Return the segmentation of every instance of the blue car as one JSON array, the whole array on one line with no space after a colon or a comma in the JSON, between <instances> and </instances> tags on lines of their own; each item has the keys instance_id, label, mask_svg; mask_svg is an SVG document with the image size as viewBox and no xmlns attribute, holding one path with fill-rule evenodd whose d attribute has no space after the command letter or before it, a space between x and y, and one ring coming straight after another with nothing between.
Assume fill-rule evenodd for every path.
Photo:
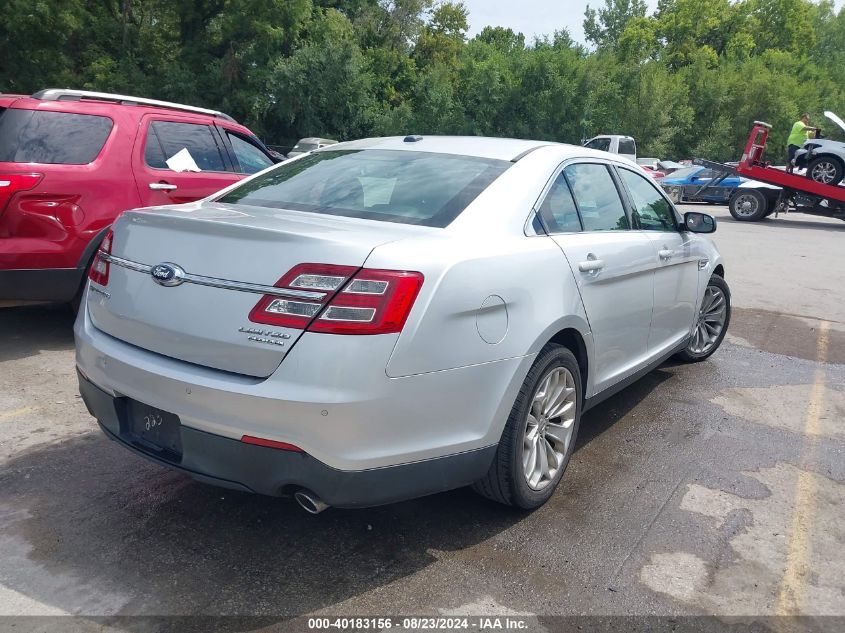
<instances>
[{"instance_id":1,"label":"blue car","mask_svg":"<svg viewBox=\"0 0 845 633\"><path fill-rule=\"evenodd\" d=\"M706 202L718 204L726 204L731 195L744 179L735 175L728 176L715 186L701 190L706 185L710 183L718 174L709 168L698 166L690 166L671 173L658 181L671 199L675 202Z\"/></svg>"}]
</instances>

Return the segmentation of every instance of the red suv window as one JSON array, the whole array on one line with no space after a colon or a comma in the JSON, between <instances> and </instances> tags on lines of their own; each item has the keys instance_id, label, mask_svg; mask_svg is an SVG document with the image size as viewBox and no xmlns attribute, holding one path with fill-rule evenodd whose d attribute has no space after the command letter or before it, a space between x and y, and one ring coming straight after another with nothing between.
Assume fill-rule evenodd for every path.
<instances>
[{"instance_id":1,"label":"red suv window","mask_svg":"<svg viewBox=\"0 0 845 633\"><path fill-rule=\"evenodd\" d=\"M222 172L227 170L214 133L210 126L198 124L162 121L154 121L149 125L145 151L145 161L150 168L167 169L166 161L182 150L187 150L200 170Z\"/></svg>"},{"instance_id":2,"label":"red suv window","mask_svg":"<svg viewBox=\"0 0 845 633\"><path fill-rule=\"evenodd\" d=\"M108 117L38 110L9 109L0 114L0 162L27 162L51 164L87 164L95 159L104 145L114 124Z\"/></svg>"}]
</instances>

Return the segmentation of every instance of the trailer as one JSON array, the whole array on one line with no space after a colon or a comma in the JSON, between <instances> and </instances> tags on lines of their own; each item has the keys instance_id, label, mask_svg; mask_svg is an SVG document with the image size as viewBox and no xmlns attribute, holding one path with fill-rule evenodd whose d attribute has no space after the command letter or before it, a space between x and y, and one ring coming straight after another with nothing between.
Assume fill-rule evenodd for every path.
<instances>
[{"instance_id":1,"label":"trailer","mask_svg":"<svg viewBox=\"0 0 845 633\"><path fill-rule=\"evenodd\" d=\"M771 125L760 121L755 121L740 162L735 165L721 165L722 173L734 173L760 184L756 186L742 186L733 193L729 201L729 209L733 217L740 221L758 221L774 213L786 212L791 209L810 214L845 219L845 187L817 182L805 176L787 172L764 160L764 154ZM720 164L702 161L695 164L704 164L716 170Z\"/></svg>"}]
</instances>

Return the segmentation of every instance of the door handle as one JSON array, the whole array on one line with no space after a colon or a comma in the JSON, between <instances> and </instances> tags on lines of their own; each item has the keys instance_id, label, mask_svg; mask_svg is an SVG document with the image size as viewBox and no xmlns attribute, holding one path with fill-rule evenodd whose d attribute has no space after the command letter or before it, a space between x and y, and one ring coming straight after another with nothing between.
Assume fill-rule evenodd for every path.
<instances>
[{"instance_id":1,"label":"door handle","mask_svg":"<svg viewBox=\"0 0 845 633\"><path fill-rule=\"evenodd\" d=\"M171 191L177 189L177 185L163 182L157 183L149 183L149 190L160 191Z\"/></svg>"},{"instance_id":2,"label":"door handle","mask_svg":"<svg viewBox=\"0 0 845 633\"><path fill-rule=\"evenodd\" d=\"M605 266L603 260L593 258L593 259L588 258L586 261L583 261L578 264L578 267L581 272L590 273L596 273L601 270Z\"/></svg>"},{"instance_id":3,"label":"door handle","mask_svg":"<svg viewBox=\"0 0 845 633\"><path fill-rule=\"evenodd\" d=\"M667 249L664 248L658 251L659 258L662 260L670 260L675 254L673 250Z\"/></svg>"}]
</instances>

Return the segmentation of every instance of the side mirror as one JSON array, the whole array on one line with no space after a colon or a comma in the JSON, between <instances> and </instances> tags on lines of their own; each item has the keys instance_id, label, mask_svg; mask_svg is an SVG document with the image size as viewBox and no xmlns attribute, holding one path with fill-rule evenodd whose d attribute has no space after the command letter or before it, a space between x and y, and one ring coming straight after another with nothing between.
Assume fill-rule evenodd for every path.
<instances>
[{"instance_id":1,"label":"side mirror","mask_svg":"<svg viewBox=\"0 0 845 633\"><path fill-rule=\"evenodd\" d=\"M698 212L686 212L684 215L684 229L693 233L701 233L706 234L715 232L717 224L714 217L704 213Z\"/></svg>"}]
</instances>

